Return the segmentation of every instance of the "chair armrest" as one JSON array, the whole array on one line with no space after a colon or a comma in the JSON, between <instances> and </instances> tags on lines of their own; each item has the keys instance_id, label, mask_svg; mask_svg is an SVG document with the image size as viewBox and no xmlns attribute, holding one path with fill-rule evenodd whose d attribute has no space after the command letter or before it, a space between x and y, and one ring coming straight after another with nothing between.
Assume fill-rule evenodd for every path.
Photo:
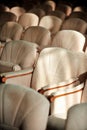
<instances>
[{"instance_id":1,"label":"chair armrest","mask_svg":"<svg viewBox=\"0 0 87 130\"><path fill-rule=\"evenodd\" d=\"M61 89L63 90L58 90L58 91L53 93L49 96L48 97L49 101L52 102L57 98L59 98L63 96L65 96L76 93L82 91L83 91L84 87L84 83L82 83L77 86L70 88L66 88L65 90Z\"/></svg>"},{"instance_id":2,"label":"chair armrest","mask_svg":"<svg viewBox=\"0 0 87 130\"><path fill-rule=\"evenodd\" d=\"M0 82L5 83L7 79L15 78L18 77L22 77L26 75L29 75L33 73L33 68L28 68L26 69L12 72L1 73L0 76Z\"/></svg>"},{"instance_id":3,"label":"chair armrest","mask_svg":"<svg viewBox=\"0 0 87 130\"><path fill-rule=\"evenodd\" d=\"M48 91L54 91L60 88L64 88L63 89L67 87L68 85L69 88L74 86L78 84L79 84L79 82L78 78L72 78L68 80L66 80L66 81L54 84L51 84L44 87L38 90L38 93L39 91L42 95L43 94Z\"/></svg>"},{"instance_id":4,"label":"chair armrest","mask_svg":"<svg viewBox=\"0 0 87 130\"><path fill-rule=\"evenodd\" d=\"M65 82L55 83L57 84L52 84L45 86L42 88L38 90L38 92L45 95L45 91L46 92L50 93L48 95L52 94L51 93L56 91L60 89L64 89L63 90L67 88L67 87L70 88L74 87L86 81L87 77L87 72L84 73L80 75L76 78L72 78L68 80L63 81Z\"/></svg>"}]
</instances>

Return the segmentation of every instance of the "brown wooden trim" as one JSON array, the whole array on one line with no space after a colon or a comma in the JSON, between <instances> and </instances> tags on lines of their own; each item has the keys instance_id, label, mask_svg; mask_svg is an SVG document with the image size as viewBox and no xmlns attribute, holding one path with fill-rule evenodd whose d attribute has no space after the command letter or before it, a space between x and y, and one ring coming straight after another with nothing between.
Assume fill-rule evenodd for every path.
<instances>
[{"instance_id":1,"label":"brown wooden trim","mask_svg":"<svg viewBox=\"0 0 87 130\"><path fill-rule=\"evenodd\" d=\"M2 76L1 79L2 82L5 83L7 79L12 78L24 76L31 74L33 73L31 72L23 74L22 74L10 76L4 77L6 76Z\"/></svg>"},{"instance_id":2,"label":"brown wooden trim","mask_svg":"<svg viewBox=\"0 0 87 130\"><path fill-rule=\"evenodd\" d=\"M49 102L53 102L56 98L61 98L59 97L65 96L79 92L83 90L83 88L80 89L72 92L64 93L66 94L61 94L54 96L53 95L47 98L51 101Z\"/></svg>"},{"instance_id":3,"label":"brown wooden trim","mask_svg":"<svg viewBox=\"0 0 87 130\"><path fill-rule=\"evenodd\" d=\"M78 81L80 81L78 79L70 83L63 85L55 86L57 87L48 88L44 90L43 88L37 91L42 94L43 94L47 91L56 89L65 87L77 82Z\"/></svg>"}]
</instances>

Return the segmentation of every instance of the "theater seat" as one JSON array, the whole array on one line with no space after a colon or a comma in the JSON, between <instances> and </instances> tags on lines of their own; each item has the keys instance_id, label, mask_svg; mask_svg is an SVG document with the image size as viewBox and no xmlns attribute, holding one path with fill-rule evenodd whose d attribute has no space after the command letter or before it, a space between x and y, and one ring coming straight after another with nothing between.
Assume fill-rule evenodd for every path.
<instances>
[{"instance_id":1,"label":"theater seat","mask_svg":"<svg viewBox=\"0 0 87 130\"><path fill-rule=\"evenodd\" d=\"M54 46L63 48L76 52L84 52L84 48L86 43L86 37L81 33L75 30L60 30L55 36L53 39L52 44L52 46L56 47Z\"/></svg>"},{"instance_id":2,"label":"theater seat","mask_svg":"<svg viewBox=\"0 0 87 130\"><path fill-rule=\"evenodd\" d=\"M0 41L3 43L5 43L12 40L20 40L23 30L22 26L16 22L12 21L10 21L5 23L1 26L0 31Z\"/></svg>"},{"instance_id":3,"label":"theater seat","mask_svg":"<svg viewBox=\"0 0 87 130\"><path fill-rule=\"evenodd\" d=\"M32 88L46 96L49 100L51 104L50 110L50 114L65 119L66 117L68 108L69 108L73 105L81 102L81 98L84 86L84 83L86 79L87 75L87 64L86 66L87 58L85 54L86 53L78 52L73 52L69 50L62 48L54 47L50 47L42 50L40 54L36 65L33 73L32 80Z\"/></svg>"},{"instance_id":4,"label":"theater seat","mask_svg":"<svg viewBox=\"0 0 87 130\"><path fill-rule=\"evenodd\" d=\"M6 83L10 83L14 84L25 85L29 87L30 87L31 78L33 70L39 54L38 51L39 48L37 44L21 40L17 40L19 41L12 41L6 44L1 55L0 64L0 81Z\"/></svg>"},{"instance_id":5,"label":"theater seat","mask_svg":"<svg viewBox=\"0 0 87 130\"><path fill-rule=\"evenodd\" d=\"M86 130L87 128L87 122L86 124L87 118L86 114L87 110L87 102L85 103L83 103L77 104L71 107L68 112L67 117L65 128L65 130Z\"/></svg>"},{"instance_id":6,"label":"theater seat","mask_svg":"<svg viewBox=\"0 0 87 130\"><path fill-rule=\"evenodd\" d=\"M28 28L24 31L22 38L22 40L23 40L36 43L37 44L41 47L39 48L42 49L51 45L51 35L50 31L43 27L39 26L32 26Z\"/></svg>"},{"instance_id":7,"label":"theater seat","mask_svg":"<svg viewBox=\"0 0 87 130\"><path fill-rule=\"evenodd\" d=\"M62 18L58 18L57 16L49 15L45 15L47 16L44 16L40 19L39 26L41 26L49 30L51 33L52 38L53 38L55 34L59 31L63 22L64 21L60 19Z\"/></svg>"},{"instance_id":8,"label":"theater seat","mask_svg":"<svg viewBox=\"0 0 87 130\"><path fill-rule=\"evenodd\" d=\"M37 14L36 16L36 14L27 12L28 13L23 13L19 18L18 22L23 28L25 31L28 27L33 26L37 26L39 22L39 18Z\"/></svg>"},{"instance_id":9,"label":"theater seat","mask_svg":"<svg viewBox=\"0 0 87 130\"><path fill-rule=\"evenodd\" d=\"M17 85L9 84L0 84L0 130L33 130L45 130L47 125L48 116L49 110L49 103L45 97L33 90L22 85L21 86Z\"/></svg>"}]
</instances>

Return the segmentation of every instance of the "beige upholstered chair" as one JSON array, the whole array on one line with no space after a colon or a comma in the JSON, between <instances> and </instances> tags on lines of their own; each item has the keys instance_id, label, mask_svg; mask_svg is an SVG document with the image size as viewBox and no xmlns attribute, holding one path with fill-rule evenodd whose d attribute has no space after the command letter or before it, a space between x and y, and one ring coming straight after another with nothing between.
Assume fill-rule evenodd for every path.
<instances>
[{"instance_id":1,"label":"beige upholstered chair","mask_svg":"<svg viewBox=\"0 0 87 130\"><path fill-rule=\"evenodd\" d=\"M69 18L65 20L64 21L62 25L61 30L65 30L63 29L70 30L75 30L81 32L82 34L86 34L87 30L87 25L86 21L83 20L79 18Z\"/></svg>"},{"instance_id":2,"label":"beige upholstered chair","mask_svg":"<svg viewBox=\"0 0 87 130\"><path fill-rule=\"evenodd\" d=\"M14 13L17 17L17 22L19 18L23 13L27 12L26 11L23 7L17 6L13 6L12 8L11 6L10 12Z\"/></svg>"},{"instance_id":3,"label":"beige upholstered chair","mask_svg":"<svg viewBox=\"0 0 87 130\"><path fill-rule=\"evenodd\" d=\"M28 27L33 26L37 26L39 22L39 18L36 14L32 13L24 13L24 14L20 16L18 22L23 28L25 31Z\"/></svg>"},{"instance_id":4,"label":"beige upholstered chair","mask_svg":"<svg viewBox=\"0 0 87 130\"><path fill-rule=\"evenodd\" d=\"M21 40L16 40L18 41L12 41L6 44L3 49L0 60L0 81L6 83L10 83L14 84L25 85L29 87L30 87L31 78L33 70L39 54L38 52L39 46L37 44Z\"/></svg>"},{"instance_id":5,"label":"beige upholstered chair","mask_svg":"<svg viewBox=\"0 0 87 130\"><path fill-rule=\"evenodd\" d=\"M33 26L31 27L30 27L24 31L22 38L22 40L27 40L25 41L33 42L37 43L40 47L40 49L42 49L46 47L50 46L51 42L51 35L50 31L43 27L39 26Z\"/></svg>"},{"instance_id":6,"label":"beige upholstered chair","mask_svg":"<svg viewBox=\"0 0 87 130\"><path fill-rule=\"evenodd\" d=\"M77 104L73 106L68 110L68 112L67 116L68 114L65 127L65 130L86 130L87 128L87 121L86 123L87 119L87 115L86 117L87 109L87 103L79 103L81 104Z\"/></svg>"},{"instance_id":7,"label":"beige upholstered chair","mask_svg":"<svg viewBox=\"0 0 87 130\"><path fill-rule=\"evenodd\" d=\"M56 11L50 11L48 15L58 16L57 17L64 21L65 17L66 17L65 13L59 10L54 10Z\"/></svg>"},{"instance_id":8,"label":"beige upholstered chair","mask_svg":"<svg viewBox=\"0 0 87 130\"><path fill-rule=\"evenodd\" d=\"M33 13L37 15L39 17L39 21L44 15L45 17L46 13L42 8L38 7L39 8L35 7L36 8L33 8L27 12L32 13Z\"/></svg>"},{"instance_id":9,"label":"beige upholstered chair","mask_svg":"<svg viewBox=\"0 0 87 130\"><path fill-rule=\"evenodd\" d=\"M80 12L78 11L83 12L84 12L84 6L78 5L77 7L76 5L73 9L73 12Z\"/></svg>"},{"instance_id":10,"label":"beige upholstered chair","mask_svg":"<svg viewBox=\"0 0 87 130\"><path fill-rule=\"evenodd\" d=\"M16 22L17 17L14 13L6 11L7 12L0 12L0 26L5 23L9 21L13 21Z\"/></svg>"},{"instance_id":11,"label":"beige upholstered chair","mask_svg":"<svg viewBox=\"0 0 87 130\"><path fill-rule=\"evenodd\" d=\"M86 78L87 74L86 75L87 67L87 55L86 57L85 53L80 52L80 53L70 51L63 48L53 47L49 47L51 48L46 48L42 50L40 54L36 65L33 73L32 80L32 85L31 85L35 90L40 92L44 94L45 96L49 97L49 99L51 103L51 113L52 115L56 115L61 118L66 118L67 109L73 105L80 102L81 100L82 91L84 87L84 83L83 83Z\"/></svg>"},{"instance_id":12,"label":"beige upholstered chair","mask_svg":"<svg viewBox=\"0 0 87 130\"><path fill-rule=\"evenodd\" d=\"M47 28L51 33L52 37L54 37L54 36L60 29L63 21L59 18L57 16L45 15L47 16L42 17L39 23L39 27L40 26Z\"/></svg>"},{"instance_id":13,"label":"beige upholstered chair","mask_svg":"<svg viewBox=\"0 0 87 130\"><path fill-rule=\"evenodd\" d=\"M66 17L70 15L72 11L72 7L69 5L64 3L61 3L57 4L57 10L59 10L65 13L66 15Z\"/></svg>"},{"instance_id":14,"label":"beige upholstered chair","mask_svg":"<svg viewBox=\"0 0 87 130\"><path fill-rule=\"evenodd\" d=\"M56 9L56 2L52 0L47 0L49 1L46 1L43 3L51 6L53 11Z\"/></svg>"},{"instance_id":15,"label":"beige upholstered chair","mask_svg":"<svg viewBox=\"0 0 87 130\"><path fill-rule=\"evenodd\" d=\"M21 86L17 85L9 84L0 84L0 130L33 130L45 130L47 125L48 116L49 112L49 103L45 97L33 90L22 85Z\"/></svg>"},{"instance_id":16,"label":"beige upholstered chair","mask_svg":"<svg viewBox=\"0 0 87 130\"><path fill-rule=\"evenodd\" d=\"M1 26L0 31L0 41L3 42L7 42L13 40L20 40L23 30L22 26L16 22L12 21L8 21L10 22L6 22L5 24Z\"/></svg>"},{"instance_id":17,"label":"beige upholstered chair","mask_svg":"<svg viewBox=\"0 0 87 130\"><path fill-rule=\"evenodd\" d=\"M79 18L87 22L87 17L86 12L76 11L74 12L72 12L69 16L69 18Z\"/></svg>"},{"instance_id":18,"label":"beige upholstered chair","mask_svg":"<svg viewBox=\"0 0 87 130\"><path fill-rule=\"evenodd\" d=\"M82 52L84 51L84 47L85 47L86 40L85 36L81 33L77 31L73 30L60 30L55 36L53 39L52 44L52 46L65 48L71 50L71 51Z\"/></svg>"},{"instance_id":19,"label":"beige upholstered chair","mask_svg":"<svg viewBox=\"0 0 87 130\"><path fill-rule=\"evenodd\" d=\"M48 118L47 126L46 130L65 130L66 119L59 118L53 115L50 115Z\"/></svg>"},{"instance_id":20,"label":"beige upholstered chair","mask_svg":"<svg viewBox=\"0 0 87 130\"><path fill-rule=\"evenodd\" d=\"M53 115L49 116L47 125L47 129L45 130L74 130L72 129L77 130L85 130L87 127L87 123L86 122L87 118L86 114L87 110L87 102L83 103L79 103L74 105L68 109L67 114L67 118L66 119L62 119L54 116Z\"/></svg>"}]
</instances>

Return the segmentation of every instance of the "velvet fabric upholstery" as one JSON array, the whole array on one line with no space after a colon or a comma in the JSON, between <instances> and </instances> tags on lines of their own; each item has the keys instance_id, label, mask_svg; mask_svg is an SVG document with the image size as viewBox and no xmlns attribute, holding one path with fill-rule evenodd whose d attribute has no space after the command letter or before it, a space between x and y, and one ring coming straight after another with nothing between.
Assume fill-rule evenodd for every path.
<instances>
[{"instance_id":1,"label":"velvet fabric upholstery","mask_svg":"<svg viewBox=\"0 0 87 130\"><path fill-rule=\"evenodd\" d=\"M17 18L17 17L14 13L6 11L2 12L0 12L0 25L4 24L6 22L10 21L14 21L15 22Z\"/></svg>"},{"instance_id":2,"label":"velvet fabric upholstery","mask_svg":"<svg viewBox=\"0 0 87 130\"><path fill-rule=\"evenodd\" d=\"M57 16L47 15L45 16L40 19L39 26L41 26L46 28L51 32L52 38L60 29L63 21L59 18Z\"/></svg>"},{"instance_id":3,"label":"velvet fabric upholstery","mask_svg":"<svg viewBox=\"0 0 87 130\"><path fill-rule=\"evenodd\" d=\"M77 31L73 30L60 30L55 36L53 39L52 44L52 46L54 46L68 49L75 52L83 52L84 50L84 48L86 40L85 36L81 33Z\"/></svg>"},{"instance_id":4,"label":"velvet fabric upholstery","mask_svg":"<svg viewBox=\"0 0 87 130\"><path fill-rule=\"evenodd\" d=\"M17 22L19 18L24 12L25 14L26 10L22 7L18 6L14 6L10 8L10 12L14 13L17 17Z\"/></svg>"},{"instance_id":5,"label":"velvet fabric upholstery","mask_svg":"<svg viewBox=\"0 0 87 130\"><path fill-rule=\"evenodd\" d=\"M19 130L45 130L47 125L48 116L49 112L49 103L46 98L32 89L28 88L27 88L24 86L23 85L21 86L9 84L0 84L0 125L2 124L6 125L10 127L12 126L13 127L19 128Z\"/></svg>"},{"instance_id":6,"label":"velvet fabric upholstery","mask_svg":"<svg viewBox=\"0 0 87 130\"><path fill-rule=\"evenodd\" d=\"M62 20L64 21L65 17L66 17L65 13L59 10L54 10L56 11L50 11L49 14L50 15L56 16Z\"/></svg>"},{"instance_id":7,"label":"velvet fabric upholstery","mask_svg":"<svg viewBox=\"0 0 87 130\"><path fill-rule=\"evenodd\" d=\"M31 27L30 27L26 30L25 31L23 35L22 39L30 42L33 42L39 45L40 47L40 49L42 49L51 45L51 35L50 31L43 27L39 26L33 26Z\"/></svg>"},{"instance_id":8,"label":"velvet fabric upholstery","mask_svg":"<svg viewBox=\"0 0 87 130\"><path fill-rule=\"evenodd\" d=\"M46 15L45 11L41 8L39 7L35 7L33 8L28 11L29 13L33 13L37 15L39 18L39 20L44 16Z\"/></svg>"},{"instance_id":9,"label":"velvet fabric upholstery","mask_svg":"<svg viewBox=\"0 0 87 130\"><path fill-rule=\"evenodd\" d=\"M56 8L58 9L56 10L59 10L65 13L67 18L72 12L72 6L68 5L70 4L59 2L61 3L58 3Z\"/></svg>"},{"instance_id":10,"label":"velvet fabric upholstery","mask_svg":"<svg viewBox=\"0 0 87 130\"><path fill-rule=\"evenodd\" d=\"M73 52L69 50L67 50L63 48L54 47L50 47L42 50L40 54L35 68L33 73L32 80L32 88L33 88L37 91L38 91L45 86L48 87L48 91L46 93L47 98L50 100L51 105L50 110L50 114L65 119L67 115L67 110L73 105L81 102L81 98L84 86L84 81L82 82L82 77L84 76L80 77L80 79L81 81L77 80L78 81L75 85L74 82L72 86L67 85L67 83L66 81L70 80L72 78L76 78L78 79L81 74L82 76L84 72L85 74L87 70L87 63L86 65L87 59L87 55L86 57L85 53L79 52ZM53 89L49 95L50 87L50 86L57 89ZM63 84L61 84L61 82L65 83L65 87L63 87ZM85 76L85 81L86 79L87 73ZM58 89L58 84L59 86L59 88Z\"/></svg>"},{"instance_id":11,"label":"velvet fabric upholstery","mask_svg":"<svg viewBox=\"0 0 87 130\"><path fill-rule=\"evenodd\" d=\"M81 104L77 104L71 107L68 111L68 116L67 117L65 130L86 130L87 128L87 122L86 124L87 118L86 114L87 110L87 103L79 103Z\"/></svg>"},{"instance_id":12,"label":"velvet fabric upholstery","mask_svg":"<svg viewBox=\"0 0 87 130\"><path fill-rule=\"evenodd\" d=\"M28 13L23 13L19 18L18 22L23 28L25 31L28 27L33 26L37 26L39 22L39 18L37 14L36 16L36 14L27 12Z\"/></svg>"},{"instance_id":13,"label":"velvet fabric upholstery","mask_svg":"<svg viewBox=\"0 0 87 130\"><path fill-rule=\"evenodd\" d=\"M71 78L76 78L81 74L85 73L87 70L87 64L86 66L87 59L87 55L86 57L85 53L79 52L81 53L77 52L73 52L69 50L63 49L65 48L53 47L48 47L50 48L46 48L42 50L40 54L34 71L32 81L32 86L35 90L39 90L41 88L50 84L57 84L66 80L69 80Z\"/></svg>"},{"instance_id":14,"label":"velvet fabric upholstery","mask_svg":"<svg viewBox=\"0 0 87 130\"><path fill-rule=\"evenodd\" d=\"M23 30L22 26L16 22L12 21L8 21L10 22L7 22L1 26L0 33L0 40L1 42L5 42L5 43L10 41L13 40L20 40Z\"/></svg>"},{"instance_id":15,"label":"velvet fabric upholstery","mask_svg":"<svg viewBox=\"0 0 87 130\"><path fill-rule=\"evenodd\" d=\"M31 78L33 70L35 66L37 59L39 55L38 49L39 51L39 46L37 44L29 42L22 40L18 40L16 41L12 41L6 44L4 48L1 56L0 63L2 65L2 69L0 75L2 79L2 81L4 76L5 80L4 82L9 83L18 84L22 84L27 86L30 87ZM7 65L9 69L12 69L13 68L13 70L12 71L5 72L5 65L7 69ZM16 68L14 68L14 67L14 65L18 65L16 66L15 67L18 67ZM17 69L17 71L14 71L14 69L15 69ZM4 61L4 65L3 63Z\"/></svg>"},{"instance_id":16,"label":"velvet fabric upholstery","mask_svg":"<svg viewBox=\"0 0 87 130\"><path fill-rule=\"evenodd\" d=\"M52 0L48 0L50 1L46 1L43 3L51 6L53 11L56 9L56 2Z\"/></svg>"},{"instance_id":17,"label":"velvet fabric upholstery","mask_svg":"<svg viewBox=\"0 0 87 130\"><path fill-rule=\"evenodd\" d=\"M69 18L65 20L62 25L61 30L66 30L64 29L69 30L75 30L82 33L82 34L86 34L87 26L87 25L86 21L83 20L79 18Z\"/></svg>"}]
</instances>

